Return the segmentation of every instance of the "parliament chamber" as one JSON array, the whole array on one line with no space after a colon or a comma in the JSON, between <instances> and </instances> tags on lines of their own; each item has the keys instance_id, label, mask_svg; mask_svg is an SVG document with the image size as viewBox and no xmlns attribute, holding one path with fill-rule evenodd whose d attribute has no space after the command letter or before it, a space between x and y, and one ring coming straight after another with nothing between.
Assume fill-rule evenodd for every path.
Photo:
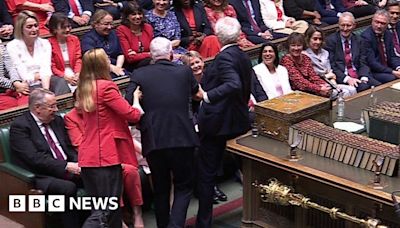
<instances>
[{"instance_id":1,"label":"parliament chamber","mask_svg":"<svg viewBox=\"0 0 400 228\"><path fill-rule=\"evenodd\" d=\"M294 206L281 206L261 201L259 191L252 183L265 184L271 177L293 188L293 192L300 193L321 205L338 208L339 210L363 219L376 218L380 220L381 224L391 227L400 227L400 223L394 212L391 196L391 191L400 190L400 181L398 177L381 176L382 180L388 186L381 190L376 190L366 186L375 173L306 152L300 152L303 158L297 162L290 162L285 159L290 149L286 142L278 141L261 135L255 138L250 135L246 135L229 142L227 150L242 157L243 165L243 203L242 226L247 227L359 227L354 223L340 219L332 219L329 214L323 213L313 209L304 209ZM0 205L9 205L8 204L8 194L29 194L36 193L32 182L34 175L12 164L7 143L8 127L12 120L27 110L27 106L22 106L0 112L0 179L4 183L0 190ZM9 213L7 207L1 206L0 214L29 227L46 227L46 216L42 213ZM370 89L346 100L346 118L351 121L359 122L361 110L367 106ZM388 83L376 89L376 95L379 101L398 101L400 92L389 88L392 83ZM73 107L72 94L66 94L57 97L59 112L65 112ZM261 45L245 49L255 63L261 50ZM357 19L357 26L360 31L370 24L372 16ZM122 93L130 80L126 76L115 80ZM338 29L338 25L331 25L323 29L326 34L333 33ZM74 34L81 36L91 28L85 27L74 30ZM330 111L332 119L336 118L336 106ZM280 45L287 39L283 38L272 41ZM210 63L213 59L208 59L205 64Z\"/></svg>"}]
</instances>

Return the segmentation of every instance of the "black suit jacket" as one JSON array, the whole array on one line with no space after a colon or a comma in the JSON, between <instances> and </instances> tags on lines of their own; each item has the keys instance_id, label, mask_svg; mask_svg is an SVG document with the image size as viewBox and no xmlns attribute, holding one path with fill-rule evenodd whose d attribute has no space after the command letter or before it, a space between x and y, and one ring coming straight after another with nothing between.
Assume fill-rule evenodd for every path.
<instances>
[{"instance_id":1,"label":"black suit jacket","mask_svg":"<svg viewBox=\"0 0 400 228\"><path fill-rule=\"evenodd\" d=\"M0 0L0 27L4 25L4 24L8 24L12 25L13 23L12 18L7 9L7 7L4 0Z\"/></svg>"},{"instance_id":2,"label":"black suit jacket","mask_svg":"<svg viewBox=\"0 0 400 228\"><path fill-rule=\"evenodd\" d=\"M227 138L232 138L242 134L249 130L249 120L248 103L250 95L251 85L251 77L252 67L250 59L247 54L240 49L237 44L224 49L222 52L217 55L207 70L201 81L203 90L206 91L210 103L203 102L200 108L198 117L199 125L199 130L201 135L216 136L223 136Z\"/></svg>"},{"instance_id":3,"label":"black suit jacket","mask_svg":"<svg viewBox=\"0 0 400 228\"><path fill-rule=\"evenodd\" d=\"M337 33L332 34L327 38L326 43L326 49L329 53L330 62L333 72L337 77L337 81L343 84L343 81L346 76L344 73L346 67L344 50L343 49L340 32L335 32ZM356 69L358 74L359 78L364 77L370 77L369 69L366 63L366 50L362 47L363 43L361 37L353 33L351 36L351 48L352 62Z\"/></svg>"},{"instance_id":4,"label":"black suit jacket","mask_svg":"<svg viewBox=\"0 0 400 228\"><path fill-rule=\"evenodd\" d=\"M313 0L282 0L285 14L286 15L290 17L293 17L298 20L303 18L303 11L305 10L310 11L314 11L316 10L315 1Z\"/></svg>"},{"instance_id":5,"label":"black suit jacket","mask_svg":"<svg viewBox=\"0 0 400 228\"><path fill-rule=\"evenodd\" d=\"M142 67L134 71L130 78L131 80L126 92L126 98L131 104L133 100L132 94L138 85L144 95L140 102L145 113L141 118L140 123L140 127L142 143L142 151L145 157L152 151L180 147L194 147L199 145L198 137L194 130L192 109L191 109L192 95L196 93L199 89L198 84L193 75L191 68L187 66L178 65L166 60L158 60L155 64Z\"/></svg>"},{"instance_id":6,"label":"black suit jacket","mask_svg":"<svg viewBox=\"0 0 400 228\"><path fill-rule=\"evenodd\" d=\"M253 31L251 25L250 20L248 16L246 7L245 6L242 1L243 0L229 0L229 4L233 6L236 12L238 21L239 21L242 27L242 30L245 34L250 36L251 35L256 37L257 33ZM254 13L255 17L255 21L260 28L262 33L263 32L265 31L269 28L263 22L260 10L260 4L258 0L250 0Z\"/></svg>"},{"instance_id":7,"label":"black suit jacket","mask_svg":"<svg viewBox=\"0 0 400 228\"><path fill-rule=\"evenodd\" d=\"M193 6L193 11L195 19L196 27L196 31L199 32L203 33L207 35L211 35L213 33L208 19L206 13L204 9L204 5L200 2L196 2ZM181 31L181 41L180 46L184 47L185 49L190 43L190 39L189 41L190 36L193 36L192 30L190 28L187 20L184 14L180 8L173 8L174 11L180 25Z\"/></svg>"},{"instance_id":8,"label":"black suit jacket","mask_svg":"<svg viewBox=\"0 0 400 228\"><path fill-rule=\"evenodd\" d=\"M370 68L371 72L376 73L387 73L391 74L392 70L393 70L400 66L400 58L395 55L391 32L386 30L384 33L384 44L386 51L387 62L388 66L386 66L381 63L381 59L379 54L378 43L378 39L370 26L363 32L361 36L363 40L366 50L367 50L366 55L367 63Z\"/></svg>"},{"instance_id":9,"label":"black suit jacket","mask_svg":"<svg viewBox=\"0 0 400 228\"><path fill-rule=\"evenodd\" d=\"M69 0L52 0L52 2L55 8L55 11L58 12L64 13L67 16L70 11L70 9ZM91 0L79 0L80 3L82 8L82 11L89 11L93 13L94 11L93 1Z\"/></svg>"},{"instance_id":10,"label":"black suit jacket","mask_svg":"<svg viewBox=\"0 0 400 228\"><path fill-rule=\"evenodd\" d=\"M50 126L54 132L64 152L67 156L67 161L56 160L53 156L47 141L40 130L40 129L30 112L28 111L14 120L11 125L10 132L10 145L12 153L12 159L15 164L39 176L50 176L58 178L65 178L65 168L68 161L77 162L77 154L72 146L65 128L63 119L57 115L50 125Z\"/></svg>"}]
</instances>

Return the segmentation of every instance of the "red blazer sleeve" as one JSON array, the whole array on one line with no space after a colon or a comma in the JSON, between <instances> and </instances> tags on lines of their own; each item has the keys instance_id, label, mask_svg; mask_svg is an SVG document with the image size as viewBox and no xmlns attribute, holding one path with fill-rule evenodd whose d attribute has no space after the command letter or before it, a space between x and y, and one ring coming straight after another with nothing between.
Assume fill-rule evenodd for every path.
<instances>
[{"instance_id":1,"label":"red blazer sleeve","mask_svg":"<svg viewBox=\"0 0 400 228\"><path fill-rule=\"evenodd\" d=\"M74 63L71 63L72 68L74 73L78 73L81 71L82 63L82 58L80 42L77 36L71 35L71 42L72 40L71 46L73 46L72 50L70 51L74 52L70 54L70 56L74 55Z\"/></svg>"},{"instance_id":2,"label":"red blazer sleeve","mask_svg":"<svg viewBox=\"0 0 400 228\"><path fill-rule=\"evenodd\" d=\"M82 119L81 115L77 112L76 108L73 108L70 112L65 115L64 120L65 126L68 132L69 137L71 141L71 144L78 149L82 141L83 135L83 131L84 130L79 127L82 126Z\"/></svg>"},{"instance_id":3,"label":"red blazer sleeve","mask_svg":"<svg viewBox=\"0 0 400 228\"><path fill-rule=\"evenodd\" d=\"M124 119L128 121L133 123L137 123L140 119L141 115L139 110L135 108L132 107L121 95L117 86L114 82L110 81L107 81L107 83L104 83L104 91L102 96L105 104L116 113Z\"/></svg>"},{"instance_id":4,"label":"red blazer sleeve","mask_svg":"<svg viewBox=\"0 0 400 228\"><path fill-rule=\"evenodd\" d=\"M62 58L61 50L57 41L55 37L51 37L48 39L51 45L52 50L51 67L53 74L57 76L62 77L64 76L64 63L62 62L60 62L60 57Z\"/></svg>"},{"instance_id":5,"label":"red blazer sleeve","mask_svg":"<svg viewBox=\"0 0 400 228\"><path fill-rule=\"evenodd\" d=\"M307 74L309 73L309 70L305 69L304 68L300 69L300 67L296 66L293 60L290 56L289 53L282 58L281 64L287 68L289 76L289 80L292 87L297 90L315 93L319 93L320 89L320 86L317 81L317 83L315 83L304 77L300 70L302 70Z\"/></svg>"}]
</instances>

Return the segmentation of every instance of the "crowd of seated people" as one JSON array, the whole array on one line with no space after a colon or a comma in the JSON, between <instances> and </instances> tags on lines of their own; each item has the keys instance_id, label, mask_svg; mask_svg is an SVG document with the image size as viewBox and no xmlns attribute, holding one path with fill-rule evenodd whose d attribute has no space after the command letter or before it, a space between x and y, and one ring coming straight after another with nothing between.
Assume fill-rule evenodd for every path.
<instances>
[{"instance_id":1,"label":"crowd of seated people","mask_svg":"<svg viewBox=\"0 0 400 228\"><path fill-rule=\"evenodd\" d=\"M135 69L152 63L149 51L150 41L155 37L165 37L173 42L175 63L182 64L182 57L191 50L198 51L203 58L213 57L219 53L221 47L214 33L214 27L217 20L226 16L237 18L241 25L242 32L238 42L241 48L247 48L295 33L297 45L288 43L294 39L288 39L285 43L288 53L282 60L278 68L286 67L289 72L288 76L292 89L299 89L325 96L332 95L332 85L323 83L321 76L325 77L348 97L373 85L388 82L400 77L400 44L398 36L399 7L397 1L329 0L274 0L207 0L203 1L187 0L178 0L170 2L165 0L153 0L152 7L141 8L148 2L104 1L91 3L87 0L51 1L30 1L0 0L0 5L5 5L0 12L0 39L8 42L4 51L9 56L15 77L2 73L3 78L13 78L11 85L4 86L3 91L19 100L18 104L27 103L29 91L37 87L49 89L57 95L73 92L79 80L82 53L94 48L102 48L109 56L112 79L129 74ZM354 18L372 14L377 10L371 26L364 31L361 37L353 33L356 26ZM319 25L334 24L339 23L339 32L326 39ZM81 39L71 34L71 29L90 24L92 28ZM296 78L312 76L318 76L310 82L316 85L300 86ZM113 21L122 17L121 24L114 30ZM315 29L314 34L303 35L310 26ZM306 67L301 71L295 69L306 62ZM343 39L339 47L334 36ZM296 58L294 46L302 53ZM51 35L47 40L39 37L47 34ZM307 66L309 57L312 69ZM109 9L116 6L118 12Z\"/></svg>"}]
</instances>

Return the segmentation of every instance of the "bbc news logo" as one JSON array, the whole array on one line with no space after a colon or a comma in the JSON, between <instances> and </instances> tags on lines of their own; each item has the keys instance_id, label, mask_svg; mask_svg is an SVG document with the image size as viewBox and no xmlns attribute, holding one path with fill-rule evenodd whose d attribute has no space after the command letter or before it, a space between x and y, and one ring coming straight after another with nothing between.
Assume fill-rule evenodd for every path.
<instances>
[{"instance_id":1,"label":"bbc news logo","mask_svg":"<svg viewBox=\"0 0 400 228\"><path fill-rule=\"evenodd\" d=\"M118 209L119 205L118 197L69 197L67 203L64 195L9 195L9 212L51 212L64 212L66 209L71 210L114 210Z\"/></svg>"}]
</instances>

